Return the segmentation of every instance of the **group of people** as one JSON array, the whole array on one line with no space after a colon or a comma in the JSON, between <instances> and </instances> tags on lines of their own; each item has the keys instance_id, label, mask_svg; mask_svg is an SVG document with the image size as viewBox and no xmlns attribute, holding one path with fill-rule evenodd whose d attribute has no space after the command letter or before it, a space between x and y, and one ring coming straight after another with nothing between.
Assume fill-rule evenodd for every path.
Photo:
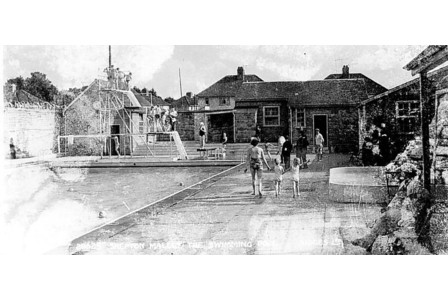
<instances>
[{"instance_id":1,"label":"group of people","mask_svg":"<svg viewBox=\"0 0 448 300\"><path fill-rule=\"evenodd\" d=\"M104 71L107 75L107 79L109 83L109 88L112 89L122 89L131 90L131 86L132 74L131 72L126 72L122 71L118 68L114 68L113 64L111 66L104 69Z\"/></svg>"},{"instance_id":2,"label":"group of people","mask_svg":"<svg viewBox=\"0 0 448 300\"><path fill-rule=\"evenodd\" d=\"M290 140L288 135L279 137L277 153L280 157L274 158L274 171L275 175L274 184L276 198L281 194L281 184L283 180L283 175L290 170L292 174L293 194L293 198L300 196L299 183L299 179L300 169L308 167L309 160L307 160L306 156L309 143L303 128L295 145L296 155L291 166L290 159L294 147ZM258 179L258 192L260 199L262 196L262 185L263 163L267 166L268 170L272 170L267 161L263 149L258 146L260 139L260 135L257 137L253 137L251 141L252 146L247 152L247 157L248 169L250 169L252 180L253 195L256 195L256 182ZM317 161L322 161L324 139L319 129L316 129L315 141L316 145ZM274 145L266 142L265 149L270 159L273 160L270 151ZM257 129L256 135L260 133Z\"/></svg>"},{"instance_id":3,"label":"group of people","mask_svg":"<svg viewBox=\"0 0 448 300\"><path fill-rule=\"evenodd\" d=\"M152 106L148 112L148 117L151 121L150 130L155 130L153 131L158 132L177 131L177 120L178 114L174 107L168 110L156 105L157 106Z\"/></svg>"},{"instance_id":4,"label":"group of people","mask_svg":"<svg viewBox=\"0 0 448 300\"><path fill-rule=\"evenodd\" d=\"M375 166L373 165L383 166L389 163L390 159L390 139L384 122L379 127L373 126L367 129L368 135L364 139L361 156L362 156L362 162L364 166Z\"/></svg>"}]
</instances>

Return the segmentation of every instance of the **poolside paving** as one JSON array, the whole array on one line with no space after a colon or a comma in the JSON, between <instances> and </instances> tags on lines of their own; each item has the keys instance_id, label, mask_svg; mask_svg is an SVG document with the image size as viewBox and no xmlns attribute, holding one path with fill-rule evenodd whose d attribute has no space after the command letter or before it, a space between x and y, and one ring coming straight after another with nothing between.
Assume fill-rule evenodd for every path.
<instances>
[{"instance_id":1,"label":"poolside paving","mask_svg":"<svg viewBox=\"0 0 448 300\"><path fill-rule=\"evenodd\" d=\"M301 195L298 199L292 198L292 186L288 172L285 176L282 195L276 199L273 190L273 172L265 172L263 179L264 187L264 197L251 196L252 189L250 175L243 172L244 167L238 167L228 175L199 186L195 192L191 193L184 199L160 210L144 209L73 241L69 249L72 254L200 254L366 254L365 250L351 245L350 241L366 234L369 230L368 226L380 215L380 206L372 204L350 204L333 202L329 198L328 185L330 168L347 165L348 157L343 155L327 154L322 162L313 162L308 169L302 170L300 183Z\"/></svg>"}]
</instances>

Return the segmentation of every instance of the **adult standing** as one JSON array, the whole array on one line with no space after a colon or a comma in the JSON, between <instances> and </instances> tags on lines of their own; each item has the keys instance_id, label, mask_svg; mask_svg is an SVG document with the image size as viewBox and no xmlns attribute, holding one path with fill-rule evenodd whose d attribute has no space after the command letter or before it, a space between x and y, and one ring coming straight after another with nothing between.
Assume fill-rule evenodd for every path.
<instances>
[{"instance_id":1,"label":"adult standing","mask_svg":"<svg viewBox=\"0 0 448 300\"><path fill-rule=\"evenodd\" d=\"M315 143L316 145L317 161L321 161L323 157L323 147L324 139L318 128L316 130Z\"/></svg>"},{"instance_id":2,"label":"adult standing","mask_svg":"<svg viewBox=\"0 0 448 300\"><path fill-rule=\"evenodd\" d=\"M127 90L129 91L131 90L131 86L132 74L130 71L126 76L125 78L126 82Z\"/></svg>"},{"instance_id":3,"label":"adult standing","mask_svg":"<svg viewBox=\"0 0 448 300\"><path fill-rule=\"evenodd\" d=\"M285 166L285 170L288 170L290 167L290 157L293 146L289 139L289 137L287 134L285 137L285 142L283 143L282 150L282 154L284 161Z\"/></svg>"},{"instance_id":4,"label":"adult standing","mask_svg":"<svg viewBox=\"0 0 448 300\"><path fill-rule=\"evenodd\" d=\"M10 155L11 159L16 159L16 146L14 144L13 138L10 138Z\"/></svg>"},{"instance_id":5,"label":"adult standing","mask_svg":"<svg viewBox=\"0 0 448 300\"><path fill-rule=\"evenodd\" d=\"M264 161L269 171L270 168L267 162L262 148L258 147L259 142L257 138L252 138L251 143L252 147L247 151L247 163L249 164L249 168L251 173L253 191L252 195L256 195L256 179L258 179L258 186L259 196L261 199L262 195L262 184L263 164Z\"/></svg>"},{"instance_id":6,"label":"adult standing","mask_svg":"<svg viewBox=\"0 0 448 300\"><path fill-rule=\"evenodd\" d=\"M255 137L260 141L258 142L261 142L261 138L262 130L260 126L258 125L256 125L255 133Z\"/></svg>"},{"instance_id":7,"label":"adult standing","mask_svg":"<svg viewBox=\"0 0 448 300\"><path fill-rule=\"evenodd\" d=\"M172 108L170 114L171 117L172 131L176 131L177 127L176 129L177 123L177 119L178 115L176 110L174 109L176 108Z\"/></svg>"},{"instance_id":8,"label":"adult standing","mask_svg":"<svg viewBox=\"0 0 448 300\"><path fill-rule=\"evenodd\" d=\"M381 126L381 130L379 140L379 150L381 158L381 163L382 165L386 165L389 161L390 153L390 143L388 134L384 123L382 123Z\"/></svg>"},{"instance_id":9,"label":"adult standing","mask_svg":"<svg viewBox=\"0 0 448 300\"><path fill-rule=\"evenodd\" d=\"M203 122L200 122L199 134L200 142L200 148L203 149L205 148L205 140L206 130L205 126Z\"/></svg>"},{"instance_id":10,"label":"adult standing","mask_svg":"<svg viewBox=\"0 0 448 300\"><path fill-rule=\"evenodd\" d=\"M301 164L303 164L303 168L307 168L306 160L307 148L309 144L308 140L304 131L302 129L300 132L300 135L297 141L296 146L296 157L300 159Z\"/></svg>"},{"instance_id":11,"label":"adult standing","mask_svg":"<svg viewBox=\"0 0 448 300\"><path fill-rule=\"evenodd\" d=\"M285 140L284 136L280 136L278 140L278 150L277 155L279 155L280 153L281 163L284 163L284 159L282 154L283 144L285 141Z\"/></svg>"}]
</instances>

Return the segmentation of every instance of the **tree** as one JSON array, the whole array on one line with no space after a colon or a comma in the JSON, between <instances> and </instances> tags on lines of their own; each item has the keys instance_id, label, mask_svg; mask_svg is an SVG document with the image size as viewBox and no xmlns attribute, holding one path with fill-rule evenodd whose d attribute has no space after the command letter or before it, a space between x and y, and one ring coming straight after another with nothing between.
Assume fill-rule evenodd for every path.
<instances>
[{"instance_id":1,"label":"tree","mask_svg":"<svg viewBox=\"0 0 448 300\"><path fill-rule=\"evenodd\" d=\"M38 72L33 72L30 77L25 79L24 89L30 93L44 100L49 102L53 102L54 98L58 93L58 89L52 84L50 80L47 79L45 74Z\"/></svg>"},{"instance_id":2,"label":"tree","mask_svg":"<svg viewBox=\"0 0 448 300\"><path fill-rule=\"evenodd\" d=\"M168 97L163 100L166 102L172 104L175 100L175 99L171 97Z\"/></svg>"},{"instance_id":3,"label":"tree","mask_svg":"<svg viewBox=\"0 0 448 300\"><path fill-rule=\"evenodd\" d=\"M133 89L134 90L138 93L142 93L142 92L138 87L134 86Z\"/></svg>"},{"instance_id":4,"label":"tree","mask_svg":"<svg viewBox=\"0 0 448 300\"><path fill-rule=\"evenodd\" d=\"M24 90L37 97L48 102L53 102L56 95L58 95L58 89L52 84L50 80L47 79L45 74L38 72L33 72L30 77L25 79L21 76L7 80L7 83L12 84L16 84L17 90Z\"/></svg>"},{"instance_id":5,"label":"tree","mask_svg":"<svg viewBox=\"0 0 448 300\"><path fill-rule=\"evenodd\" d=\"M25 81L23 77L21 76L7 80L7 83L10 84L15 84L17 90L22 90L24 89Z\"/></svg>"}]
</instances>

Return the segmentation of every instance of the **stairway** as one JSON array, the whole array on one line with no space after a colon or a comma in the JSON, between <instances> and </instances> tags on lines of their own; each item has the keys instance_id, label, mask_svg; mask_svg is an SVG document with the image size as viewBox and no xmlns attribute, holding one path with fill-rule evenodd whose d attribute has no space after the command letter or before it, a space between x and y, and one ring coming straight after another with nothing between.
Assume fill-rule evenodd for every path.
<instances>
[{"instance_id":1,"label":"stairway","mask_svg":"<svg viewBox=\"0 0 448 300\"><path fill-rule=\"evenodd\" d=\"M181 147L176 147L176 138L173 134L174 141L170 143L171 142L157 142L154 144L149 144L149 147L154 154L154 156L165 157L178 157L182 159L191 159L199 156L199 152L197 150L199 147L199 142L195 141L187 141L181 142ZM226 159L236 159L240 161L241 155L245 156L247 149L251 146L247 143L235 144L227 144L226 149ZM147 151L147 147L144 145L138 145L134 151L133 156L151 156L151 154ZM222 143L212 143L210 144L206 144L206 148L222 148ZM180 137L178 142L180 142Z\"/></svg>"}]
</instances>

